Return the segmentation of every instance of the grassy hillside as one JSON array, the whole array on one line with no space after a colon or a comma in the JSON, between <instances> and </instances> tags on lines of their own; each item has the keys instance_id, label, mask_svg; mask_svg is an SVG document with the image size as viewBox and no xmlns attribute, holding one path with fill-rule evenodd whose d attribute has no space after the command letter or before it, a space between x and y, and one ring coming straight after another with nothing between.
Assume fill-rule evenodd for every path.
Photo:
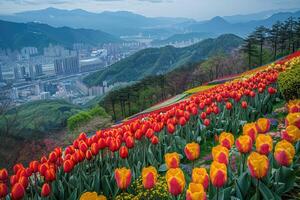
<instances>
[{"instance_id":1,"label":"grassy hillside","mask_svg":"<svg viewBox=\"0 0 300 200\"><path fill-rule=\"evenodd\" d=\"M163 74L187 63L195 63L219 52L228 52L235 48L239 47L242 43L243 40L239 37L231 34L226 34L214 39L208 39L193 45L183 48L177 48L170 46L159 48L151 48L140 51L114 64L105 70L96 72L84 78L85 83L90 86L101 84L105 80L110 83L121 82L126 82L139 80L147 76L154 75Z\"/></svg>"},{"instance_id":2,"label":"grassy hillside","mask_svg":"<svg viewBox=\"0 0 300 200\"><path fill-rule=\"evenodd\" d=\"M5 120L5 118L9 119L10 130L8 134L13 136L25 138L33 135L37 135L41 133L46 133L58 130L66 126L67 119L74 114L80 112L81 108L75 105L69 103L63 100L41 100L24 104L14 109L10 110L6 116L0 116L1 132L6 132L6 127L7 123Z\"/></svg>"},{"instance_id":3,"label":"grassy hillside","mask_svg":"<svg viewBox=\"0 0 300 200\"><path fill-rule=\"evenodd\" d=\"M25 46L34 46L40 49L49 45L49 43L62 45L66 47L71 47L75 43L97 44L101 44L111 42L119 42L120 39L107 33L98 30L84 29L74 29L66 27L55 28L45 24L35 23L17 23L5 21L0 20L0 30L1 28L0 37L0 47L3 48L19 49Z\"/></svg>"}]
</instances>

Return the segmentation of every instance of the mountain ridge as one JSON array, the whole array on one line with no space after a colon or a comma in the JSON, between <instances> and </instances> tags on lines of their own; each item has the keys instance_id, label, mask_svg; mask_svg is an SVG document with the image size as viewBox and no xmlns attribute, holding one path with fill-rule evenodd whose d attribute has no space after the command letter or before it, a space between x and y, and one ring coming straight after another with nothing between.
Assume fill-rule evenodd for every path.
<instances>
[{"instance_id":1,"label":"mountain ridge","mask_svg":"<svg viewBox=\"0 0 300 200\"><path fill-rule=\"evenodd\" d=\"M105 80L110 84L118 82L127 82L136 81L150 75L154 75L163 74L182 65L189 63L195 63L207 58L209 56L219 52L224 52L226 53L241 45L244 39L232 34L226 34L214 39L207 39L190 46L181 48L176 48L172 46L167 46L159 48L150 48L142 50L114 64L102 71L96 72L84 78L84 83L90 86L99 85Z\"/></svg>"}]
</instances>

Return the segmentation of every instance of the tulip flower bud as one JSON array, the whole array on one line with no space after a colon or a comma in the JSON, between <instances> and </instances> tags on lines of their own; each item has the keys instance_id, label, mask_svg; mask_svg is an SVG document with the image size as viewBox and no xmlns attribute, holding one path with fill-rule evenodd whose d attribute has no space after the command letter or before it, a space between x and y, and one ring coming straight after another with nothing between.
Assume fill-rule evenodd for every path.
<instances>
[{"instance_id":1,"label":"tulip flower bud","mask_svg":"<svg viewBox=\"0 0 300 200\"><path fill-rule=\"evenodd\" d=\"M154 134L154 133L153 129L149 128L146 132L145 136L146 134L146 137L150 139Z\"/></svg>"},{"instance_id":2,"label":"tulip flower bud","mask_svg":"<svg viewBox=\"0 0 300 200\"><path fill-rule=\"evenodd\" d=\"M166 153L165 156L165 162L167 166L168 169L173 168L178 168L180 164L180 158L178 153L174 152L175 153Z\"/></svg>"},{"instance_id":3,"label":"tulip flower bud","mask_svg":"<svg viewBox=\"0 0 300 200\"><path fill-rule=\"evenodd\" d=\"M151 139L151 143L155 145L159 143L159 140L157 136L153 136Z\"/></svg>"},{"instance_id":4,"label":"tulip flower bud","mask_svg":"<svg viewBox=\"0 0 300 200\"><path fill-rule=\"evenodd\" d=\"M243 130L243 135L246 135L250 136L253 142L255 141L257 135L257 131L255 123L246 123L245 125L244 123Z\"/></svg>"},{"instance_id":5,"label":"tulip flower bud","mask_svg":"<svg viewBox=\"0 0 300 200\"><path fill-rule=\"evenodd\" d=\"M142 173L142 182L145 189L150 189L154 187L157 181L157 175L158 177L157 171L154 167L150 166L151 167L143 168Z\"/></svg>"},{"instance_id":6,"label":"tulip flower bud","mask_svg":"<svg viewBox=\"0 0 300 200\"><path fill-rule=\"evenodd\" d=\"M117 183L118 188L122 190L124 190L130 185L131 179L131 170L126 168L119 168L115 169L115 174L114 176Z\"/></svg>"},{"instance_id":7,"label":"tulip flower bud","mask_svg":"<svg viewBox=\"0 0 300 200\"><path fill-rule=\"evenodd\" d=\"M300 129L297 128L299 127L292 125L290 125L286 127L286 130L283 130L281 133L281 138L286 140L292 143L293 143L299 140L300 138Z\"/></svg>"},{"instance_id":8,"label":"tulip flower bud","mask_svg":"<svg viewBox=\"0 0 300 200\"><path fill-rule=\"evenodd\" d=\"M213 160L218 162L223 163L226 165L228 164L229 150L225 147L222 146L222 145L218 145L212 148L212 152Z\"/></svg>"},{"instance_id":9,"label":"tulip flower bud","mask_svg":"<svg viewBox=\"0 0 300 200\"><path fill-rule=\"evenodd\" d=\"M86 153L85 157L87 160L91 160L93 155L91 151L92 150L87 150Z\"/></svg>"},{"instance_id":10,"label":"tulip flower bud","mask_svg":"<svg viewBox=\"0 0 300 200\"><path fill-rule=\"evenodd\" d=\"M270 127L270 120L266 118L259 118L256 123L256 128L259 134L260 133L265 133L269 131Z\"/></svg>"},{"instance_id":11,"label":"tulip flower bud","mask_svg":"<svg viewBox=\"0 0 300 200\"><path fill-rule=\"evenodd\" d=\"M126 146L126 147L130 149L133 148L135 143L134 142L134 138L132 136L128 136L128 138L127 136L125 140Z\"/></svg>"},{"instance_id":12,"label":"tulip flower bud","mask_svg":"<svg viewBox=\"0 0 300 200\"><path fill-rule=\"evenodd\" d=\"M42 187L41 194L42 197L46 197L50 195L51 191L51 188L49 184L48 183L44 183Z\"/></svg>"},{"instance_id":13,"label":"tulip flower bud","mask_svg":"<svg viewBox=\"0 0 300 200\"><path fill-rule=\"evenodd\" d=\"M8 173L6 169L1 169L0 172L0 182L5 182L8 178Z\"/></svg>"},{"instance_id":14,"label":"tulip flower bud","mask_svg":"<svg viewBox=\"0 0 300 200\"><path fill-rule=\"evenodd\" d=\"M296 113L289 113L286 117L286 126L293 125L300 129L300 112Z\"/></svg>"},{"instance_id":15,"label":"tulip flower bud","mask_svg":"<svg viewBox=\"0 0 300 200\"><path fill-rule=\"evenodd\" d=\"M167 126L168 133L173 134L175 132L175 128L173 124L172 123L168 123Z\"/></svg>"},{"instance_id":16,"label":"tulip flower bud","mask_svg":"<svg viewBox=\"0 0 300 200\"><path fill-rule=\"evenodd\" d=\"M166 174L166 179L168 187L169 192L174 196L177 196L183 192L185 185L185 179L183 171L179 168L172 168L168 170Z\"/></svg>"},{"instance_id":17,"label":"tulip flower bud","mask_svg":"<svg viewBox=\"0 0 300 200\"><path fill-rule=\"evenodd\" d=\"M194 168L192 172L192 181L193 183L197 183L203 185L204 189L206 190L208 188L209 184L209 177L207 172L205 168Z\"/></svg>"},{"instance_id":18,"label":"tulip flower bud","mask_svg":"<svg viewBox=\"0 0 300 200\"><path fill-rule=\"evenodd\" d=\"M281 140L283 141L278 142L275 147L274 156L278 164L282 166L289 166L293 161L293 159L295 155L295 149L293 145L289 142L285 140Z\"/></svg>"},{"instance_id":19,"label":"tulip flower bud","mask_svg":"<svg viewBox=\"0 0 300 200\"><path fill-rule=\"evenodd\" d=\"M226 103L226 108L227 110L231 110L232 108L232 104L229 102Z\"/></svg>"},{"instance_id":20,"label":"tulip flower bud","mask_svg":"<svg viewBox=\"0 0 300 200\"><path fill-rule=\"evenodd\" d=\"M207 199L206 195L206 191L205 193L203 186L200 184L194 183L190 183L186 193L186 200L205 200Z\"/></svg>"},{"instance_id":21,"label":"tulip flower bud","mask_svg":"<svg viewBox=\"0 0 300 200\"><path fill-rule=\"evenodd\" d=\"M217 162L218 161L213 161L210 167L210 178L213 185L214 186L218 188L222 187L227 181L227 168L225 164Z\"/></svg>"},{"instance_id":22,"label":"tulip flower bud","mask_svg":"<svg viewBox=\"0 0 300 200\"><path fill-rule=\"evenodd\" d=\"M74 164L72 160L65 160L63 164L63 168L65 173L67 173L71 172L74 166Z\"/></svg>"},{"instance_id":23,"label":"tulip flower bud","mask_svg":"<svg viewBox=\"0 0 300 200\"><path fill-rule=\"evenodd\" d=\"M198 143L192 142L194 143L189 143L185 146L184 151L187 158L187 159L192 161L198 159L200 155L200 145Z\"/></svg>"},{"instance_id":24,"label":"tulip flower bud","mask_svg":"<svg viewBox=\"0 0 300 200\"><path fill-rule=\"evenodd\" d=\"M93 143L91 146L91 151L93 156L96 156L99 152L98 144L97 143Z\"/></svg>"},{"instance_id":25,"label":"tulip flower bud","mask_svg":"<svg viewBox=\"0 0 300 200\"><path fill-rule=\"evenodd\" d=\"M122 146L119 150L119 154L122 159L124 159L128 157L128 150L126 146Z\"/></svg>"},{"instance_id":26,"label":"tulip flower bud","mask_svg":"<svg viewBox=\"0 0 300 200\"><path fill-rule=\"evenodd\" d=\"M272 151L273 147L273 141L271 136L269 135L263 134L259 134L256 139L256 144L255 142L257 152L259 152L261 154L267 155Z\"/></svg>"},{"instance_id":27,"label":"tulip flower bud","mask_svg":"<svg viewBox=\"0 0 300 200\"><path fill-rule=\"evenodd\" d=\"M5 198L8 194L8 189L6 184L0 182L0 198L4 198L5 200Z\"/></svg>"},{"instance_id":28,"label":"tulip flower bud","mask_svg":"<svg viewBox=\"0 0 300 200\"><path fill-rule=\"evenodd\" d=\"M243 136L239 136L236 140L235 144L237 149L238 149L238 151L245 154L245 153L249 153L251 151L253 143L251 137L247 135L241 135Z\"/></svg>"},{"instance_id":29,"label":"tulip flower bud","mask_svg":"<svg viewBox=\"0 0 300 200\"><path fill-rule=\"evenodd\" d=\"M243 109L246 109L247 107L248 106L246 101L242 101L241 105Z\"/></svg>"},{"instance_id":30,"label":"tulip flower bud","mask_svg":"<svg viewBox=\"0 0 300 200\"><path fill-rule=\"evenodd\" d=\"M210 124L210 120L208 119L204 119L204 122L203 122L205 126L209 126Z\"/></svg>"},{"instance_id":31,"label":"tulip flower bud","mask_svg":"<svg viewBox=\"0 0 300 200\"><path fill-rule=\"evenodd\" d=\"M223 132L222 132L219 137L219 140L220 144L228 149L232 149L231 148L234 143L234 137L231 133Z\"/></svg>"},{"instance_id":32,"label":"tulip flower bud","mask_svg":"<svg viewBox=\"0 0 300 200\"><path fill-rule=\"evenodd\" d=\"M247 162L248 167L251 175L252 176L258 179L260 179L266 176L269 168L269 161L267 157L268 156L262 155L256 152L252 152L248 157Z\"/></svg>"},{"instance_id":33,"label":"tulip flower bud","mask_svg":"<svg viewBox=\"0 0 300 200\"><path fill-rule=\"evenodd\" d=\"M200 118L203 120L206 119L206 115L207 116L205 112L203 112L200 114Z\"/></svg>"},{"instance_id":34,"label":"tulip flower bud","mask_svg":"<svg viewBox=\"0 0 300 200\"><path fill-rule=\"evenodd\" d=\"M25 193L25 190L22 184L18 183L16 183L12 188L11 192L11 196L13 200L20 200L24 197Z\"/></svg>"}]
</instances>

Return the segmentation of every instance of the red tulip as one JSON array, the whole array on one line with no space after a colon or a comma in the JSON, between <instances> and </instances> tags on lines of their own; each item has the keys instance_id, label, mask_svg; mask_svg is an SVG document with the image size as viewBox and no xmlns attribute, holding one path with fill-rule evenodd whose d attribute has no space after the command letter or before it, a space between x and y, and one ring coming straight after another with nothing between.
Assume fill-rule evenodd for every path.
<instances>
[{"instance_id":1,"label":"red tulip","mask_svg":"<svg viewBox=\"0 0 300 200\"><path fill-rule=\"evenodd\" d=\"M98 148L101 150L105 148L106 147L106 143L104 139L102 138L101 137L98 141Z\"/></svg>"},{"instance_id":2,"label":"red tulip","mask_svg":"<svg viewBox=\"0 0 300 200\"><path fill-rule=\"evenodd\" d=\"M85 153L88 149L88 148L87 144L83 141L81 143L80 141L79 148L80 150Z\"/></svg>"},{"instance_id":3,"label":"red tulip","mask_svg":"<svg viewBox=\"0 0 300 200\"><path fill-rule=\"evenodd\" d=\"M91 146L91 151L94 156L98 154L99 152L98 144L97 143L93 143Z\"/></svg>"},{"instance_id":4,"label":"red tulip","mask_svg":"<svg viewBox=\"0 0 300 200\"><path fill-rule=\"evenodd\" d=\"M33 161L31 162L30 162L29 166L34 173L38 172L39 162L37 161Z\"/></svg>"},{"instance_id":5,"label":"red tulip","mask_svg":"<svg viewBox=\"0 0 300 200\"><path fill-rule=\"evenodd\" d=\"M6 197L8 193L8 189L6 184L2 183L0 183L0 198L2 198Z\"/></svg>"},{"instance_id":6,"label":"red tulip","mask_svg":"<svg viewBox=\"0 0 300 200\"><path fill-rule=\"evenodd\" d=\"M207 116L205 112L203 112L200 114L200 118L204 120L205 118L206 120L206 116Z\"/></svg>"},{"instance_id":7,"label":"red tulip","mask_svg":"<svg viewBox=\"0 0 300 200\"><path fill-rule=\"evenodd\" d=\"M173 134L175 132L175 128L173 124L169 123L168 122L167 127L168 133Z\"/></svg>"},{"instance_id":8,"label":"red tulip","mask_svg":"<svg viewBox=\"0 0 300 200\"><path fill-rule=\"evenodd\" d=\"M153 136L151 139L151 143L155 145L159 143L159 140L157 136Z\"/></svg>"},{"instance_id":9,"label":"red tulip","mask_svg":"<svg viewBox=\"0 0 300 200\"><path fill-rule=\"evenodd\" d=\"M44 183L42 187L41 194L42 197L46 197L50 195L49 194L51 193L51 188L49 184L48 183Z\"/></svg>"},{"instance_id":10,"label":"red tulip","mask_svg":"<svg viewBox=\"0 0 300 200\"><path fill-rule=\"evenodd\" d=\"M18 182L22 184L25 189L28 187L29 181L28 183L28 178L24 176L21 176L18 181Z\"/></svg>"},{"instance_id":11,"label":"red tulip","mask_svg":"<svg viewBox=\"0 0 300 200\"><path fill-rule=\"evenodd\" d=\"M66 160L65 162L64 160L63 166L64 172L67 173L71 172L74 166L74 164L72 160Z\"/></svg>"},{"instance_id":12,"label":"red tulip","mask_svg":"<svg viewBox=\"0 0 300 200\"><path fill-rule=\"evenodd\" d=\"M11 192L11 196L13 200L20 200L24 197L25 193L25 190L22 184L18 183L16 183L12 188Z\"/></svg>"},{"instance_id":13,"label":"red tulip","mask_svg":"<svg viewBox=\"0 0 300 200\"><path fill-rule=\"evenodd\" d=\"M154 134L154 133L153 129L149 128L146 132L146 137L150 139Z\"/></svg>"},{"instance_id":14,"label":"red tulip","mask_svg":"<svg viewBox=\"0 0 300 200\"><path fill-rule=\"evenodd\" d=\"M232 104L229 102L226 103L226 108L227 110L231 110L232 108Z\"/></svg>"},{"instance_id":15,"label":"red tulip","mask_svg":"<svg viewBox=\"0 0 300 200\"><path fill-rule=\"evenodd\" d=\"M57 155L56 152L51 152L49 155L48 161L52 163L55 163L57 159Z\"/></svg>"},{"instance_id":16,"label":"red tulip","mask_svg":"<svg viewBox=\"0 0 300 200\"><path fill-rule=\"evenodd\" d=\"M2 169L1 171L0 169L0 183L1 181L4 182L8 179L8 173L6 169Z\"/></svg>"},{"instance_id":17,"label":"red tulip","mask_svg":"<svg viewBox=\"0 0 300 200\"><path fill-rule=\"evenodd\" d=\"M119 151L119 154L122 159L124 159L128 157L128 150L126 146L122 146Z\"/></svg>"},{"instance_id":18,"label":"red tulip","mask_svg":"<svg viewBox=\"0 0 300 200\"><path fill-rule=\"evenodd\" d=\"M180 117L179 122L180 125L183 126L186 124L186 118L184 117Z\"/></svg>"},{"instance_id":19,"label":"red tulip","mask_svg":"<svg viewBox=\"0 0 300 200\"><path fill-rule=\"evenodd\" d=\"M10 183L12 186L16 184L18 181L18 179L16 175L12 175L10 178Z\"/></svg>"},{"instance_id":20,"label":"red tulip","mask_svg":"<svg viewBox=\"0 0 300 200\"><path fill-rule=\"evenodd\" d=\"M93 155L91 151L92 150L87 150L86 152L86 156L85 156L87 160L91 160Z\"/></svg>"},{"instance_id":21,"label":"red tulip","mask_svg":"<svg viewBox=\"0 0 300 200\"><path fill-rule=\"evenodd\" d=\"M52 168L51 168L47 170L45 174L45 180L48 182L54 181L56 178L56 174L54 169Z\"/></svg>"},{"instance_id":22,"label":"red tulip","mask_svg":"<svg viewBox=\"0 0 300 200\"><path fill-rule=\"evenodd\" d=\"M211 125L210 124L210 120L209 119L205 119L204 121L204 125L207 126Z\"/></svg>"},{"instance_id":23,"label":"red tulip","mask_svg":"<svg viewBox=\"0 0 300 200\"><path fill-rule=\"evenodd\" d=\"M125 141L126 147L130 149L133 148L135 143L134 142L134 138L131 136L127 136L129 137L126 137Z\"/></svg>"},{"instance_id":24,"label":"red tulip","mask_svg":"<svg viewBox=\"0 0 300 200\"><path fill-rule=\"evenodd\" d=\"M248 106L246 101L242 101L242 105L241 103L242 108L246 109L247 107Z\"/></svg>"}]
</instances>

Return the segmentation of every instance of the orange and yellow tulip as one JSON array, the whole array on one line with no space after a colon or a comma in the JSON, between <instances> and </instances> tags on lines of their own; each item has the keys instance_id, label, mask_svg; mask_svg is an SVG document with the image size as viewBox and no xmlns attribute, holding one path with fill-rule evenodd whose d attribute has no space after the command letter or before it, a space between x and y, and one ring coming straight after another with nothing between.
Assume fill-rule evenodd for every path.
<instances>
[{"instance_id":1,"label":"orange and yellow tulip","mask_svg":"<svg viewBox=\"0 0 300 200\"><path fill-rule=\"evenodd\" d=\"M259 134L260 133L265 133L269 131L270 129L270 120L266 118L259 118L256 122L256 128Z\"/></svg>"},{"instance_id":2,"label":"orange and yellow tulip","mask_svg":"<svg viewBox=\"0 0 300 200\"><path fill-rule=\"evenodd\" d=\"M273 141L271 136L269 135L263 134L259 134L256 139L256 144L255 142L257 152L261 153L259 154L267 155L272 151L273 147Z\"/></svg>"},{"instance_id":3,"label":"orange and yellow tulip","mask_svg":"<svg viewBox=\"0 0 300 200\"><path fill-rule=\"evenodd\" d=\"M286 126L293 125L298 126L296 127L300 128L300 112L296 112L298 113L289 113L286 117Z\"/></svg>"},{"instance_id":4,"label":"orange and yellow tulip","mask_svg":"<svg viewBox=\"0 0 300 200\"><path fill-rule=\"evenodd\" d=\"M174 152L175 153L166 153L165 156L165 162L168 169L173 168L178 168L180 164L180 157L178 153Z\"/></svg>"},{"instance_id":5,"label":"orange and yellow tulip","mask_svg":"<svg viewBox=\"0 0 300 200\"><path fill-rule=\"evenodd\" d=\"M288 111L289 113L293 113L300 112L300 100L290 100L287 105L288 109Z\"/></svg>"},{"instance_id":6,"label":"orange and yellow tulip","mask_svg":"<svg viewBox=\"0 0 300 200\"><path fill-rule=\"evenodd\" d=\"M253 143L251 137L248 135L242 135L237 138L235 143L236 147L237 148L239 152L244 153L249 153L251 151Z\"/></svg>"},{"instance_id":7,"label":"orange and yellow tulip","mask_svg":"<svg viewBox=\"0 0 300 200\"><path fill-rule=\"evenodd\" d=\"M278 164L284 166L289 166L293 161L293 159L295 155L295 149L293 145L289 142L285 140L281 140L283 141L278 142L275 147L274 156Z\"/></svg>"},{"instance_id":8,"label":"orange and yellow tulip","mask_svg":"<svg viewBox=\"0 0 300 200\"><path fill-rule=\"evenodd\" d=\"M143 168L142 173L142 182L145 189L150 189L154 187L157 181L157 175L158 177L157 170L152 166L148 167Z\"/></svg>"},{"instance_id":9,"label":"orange and yellow tulip","mask_svg":"<svg viewBox=\"0 0 300 200\"><path fill-rule=\"evenodd\" d=\"M255 141L257 135L257 131L255 123L246 123L243 127L243 135L247 135L251 137L252 141Z\"/></svg>"},{"instance_id":10,"label":"orange and yellow tulip","mask_svg":"<svg viewBox=\"0 0 300 200\"><path fill-rule=\"evenodd\" d=\"M207 199L206 194L205 190L204 192L204 187L200 184L194 183L190 183L186 193L186 200L205 200Z\"/></svg>"},{"instance_id":11,"label":"orange and yellow tulip","mask_svg":"<svg viewBox=\"0 0 300 200\"><path fill-rule=\"evenodd\" d=\"M293 143L299 140L300 138L300 130L297 126L291 125L290 125L286 127L286 130L284 130L281 132L281 136L283 140L284 139L292 143Z\"/></svg>"},{"instance_id":12,"label":"orange and yellow tulip","mask_svg":"<svg viewBox=\"0 0 300 200\"><path fill-rule=\"evenodd\" d=\"M115 179L117 183L117 185L121 190L125 190L130 184L131 180L131 170L124 167L123 168L119 168L115 169Z\"/></svg>"},{"instance_id":13,"label":"orange and yellow tulip","mask_svg":"<svg viewBox=\"0 0 300 200\"><path fill-rule=\"evenodd\" d=\"M192 161L198 159L200 155L200 145L198 143L192 142L193 143L189 143L185 146L184 151L187 158L187 159Z\"/></svg>"},{"instance_id":14,"label":"orange and yellow tulip","mask_svg":"<svg viewBox=\"0 0 300 200\"><path fill-rule=\"evenodd\" d=\"M213 161L210 167L210 179L213 185L214 186L219 188L223 186L227 181L227 168L225 164L214 161Z\"/></svg>"},{"instance_id":15,"label":"orange and yellow tulip","mask_svg":"<svg viewBox=\"0 0 300 200\"><path fill-rule=\"evenodd\" d=\"M209 177L207 172L205 168L194 168L192 172L192 182L195 183L203 185L204 189L207 189L209 184Z\"/></svg>"},{"instance_id":16,"label":"orange and yellow tulip","mask_svg":"<svg viewBox=\"0 0 300 200\"><path fill-rule=\"evenodd\" d=\"M179 168L172 168L168 170L166 174L166 180L168 187L169 192L174 196L177 196L182 193L185 187L185 177L183 171Z\"/></svg>"},{"instance_id":17,"label":"orange and yellow tulip","mask_svg":"<svg viewBox=\"0 0 300 200\"><path fill-rule=\"evenodd\" d=\"M258 179L260 179L266 176L269 168L269 161L267 157L268 156L262 155L256 152L252 152L248 157L247 162L248 167L251 175L252 176Z\"/></svg>"},{"instance_id":18,"label":"orange and yellow tulip","mask_svg":"<svg viewBox=\"0 0 300 200\"><path fill-rule=\"evenodd\" d=\"M219 137L219 140L220 144L228 149L230 149L234 143L234 137L231 133L223 132L222 132Z\"/></svg>"},{"instance_id":19,"label":"orange and yellow tulip","mask_svg":"<svg viewBox=\"0 0 300 200\"><path fill-rule=\"evenodd\" d=\"M226 165L228 164L229 150L225 147L221 145L218 145L212 148L212 154L213 160L218 162L223 163Z\"/></svg>"}]
</instances>

